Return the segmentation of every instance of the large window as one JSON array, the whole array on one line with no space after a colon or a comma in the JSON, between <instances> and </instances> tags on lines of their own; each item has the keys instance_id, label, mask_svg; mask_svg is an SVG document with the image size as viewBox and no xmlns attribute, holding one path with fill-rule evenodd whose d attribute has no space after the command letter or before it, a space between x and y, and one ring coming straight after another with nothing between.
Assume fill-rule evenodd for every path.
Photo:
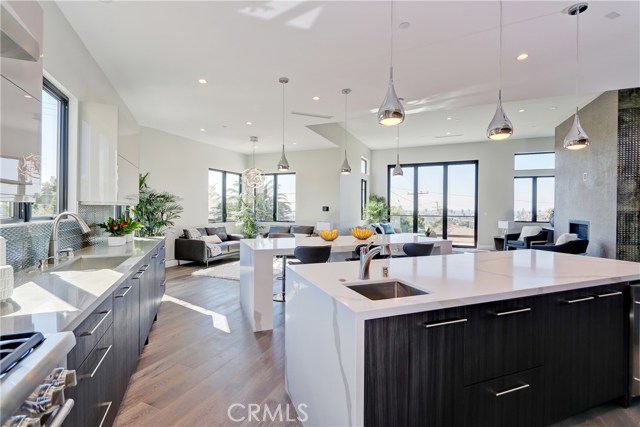
<instances>
[{"instance_id":1,"label":"large window","mask_svg":"<svg viewBox=\"0 0 640 427\"><path fill-rule=\"evenodd\" d=\"M282 174L266 174L264 184L260 187L256 189L256 206L259 221L295 222L296 200L296 184L295 173L284 173Z\"/></svg>"},{"instance_id":2,"label":"large window","mask_svg":"<svg viewBox=\"0 0 640 427\"><path fill-rule=\"evenodd\" d=\"M364 220L365 218L365 210L368 197L367 180L363 179L361 179L360 190L360 201L361 219Z\"/></svg>"},{"instance_id":3,"label":"large window","mask_svg":"<svg viewBox=\"0 0 640 427\"><path fill-rule=\"evenodd\" d=\"M35 195L35 201L31 206L31 214L33 218L46 219L54 217L58 213L67 209L68 132L68 98L59 90L45 79L43 83L43 88L41 100L41 138L40 177L41 183L40 192ZM24 220L28 216L25 212L29 208L26 203L0 202L0 218L7 219Z\"/></svg>"},{"instance_id":4,"label":"large window","mask_svg":"<svg viewBox=\"0 0 640 427\"><path fill-rule=\"evenodd\" d=\"M515 173L514 182L514 220L528 222L548 222L554 208L555 186L555 179L553 175L555 164L555 152L541 152L539 153L520 153L514 155L514 169Z\"/></svg>"},{"instance_id":5,"label":"large window","mask_svg":"<svg viewBox=\"0 0 640 427\"><path fill-rule=\"evenodd\" d=\"M398 227L404 232L425 232L428 228L442 237L453 241L454 245L459 246L475 247L477 242L477 161L408 165L403 166L403 176L392 176L393 164L388 167L388 195L390 211L390 220L394 227Z\"/></svg>"},{"instance_id":6,"label":"large window","mask_svg":"<svg viewBox=\"0 0 640 427\"><path fill-rule=\"evenodd\" d=\"M208 188L208 216L209 222L221 222L236 221L239 208L239 196L241 189L241 185L240 174L217 170L209 169Z\"/></svg>"},{"instance_id":7,"label":"large window","mask_svg":"<svg viewBox=\"0 0 640 427\"><path fill-rule=\"evenodd\" d=\"M516 177L514 180L514 221L541 222L546 222L550 220L550 215L554 208L555 184L555 177Z\"/></svg>"}]
</instances>

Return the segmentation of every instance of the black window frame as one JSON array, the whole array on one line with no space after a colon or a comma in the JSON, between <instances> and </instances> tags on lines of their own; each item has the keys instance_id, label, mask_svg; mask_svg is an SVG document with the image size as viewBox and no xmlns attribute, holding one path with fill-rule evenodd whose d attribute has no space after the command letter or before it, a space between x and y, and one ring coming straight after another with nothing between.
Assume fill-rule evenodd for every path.
<instances>
[{"instance_id":1,"label":"black window frame","mask_svg":"<svg viewBox=\"0 0 640 427\"><path fill-rule=\"evenodd\" d=\"M61 106L58 119L58 148L57 187L56 192L57 198L56 215L34 216L26 213L32 209L34 202L11 202L12 217L0 219L0 223L4 224L9 223L13 223L52 220L58 214L68 209L69 157L69 98L52 83L44 77L43 79L42 90L47 92L52 96L57 99Z\"/></svg>"},{"instance_id":2,"label":"black window frame","mask_svg":"<svg viewBox=\"0 0 640 427\"><path fill-rule=\"evenodd\" d=\"M365 175L369 175L369 161L367 158L363 157L361 157L360 168L360 172ZM365 167L365 171L363 173L362 168L362 167L363 163Z\"/></svg>"},{"instance_id":3,"label":"black window frame","mask_svg":"<svg viewBox=\"0 0 640 427\"><path fill-rule=\"evenodd\" d=\"M532 179L532 193L531 198L532 202L531 206L532 216L531 220L515 220L515 208L514 210L514 222L520 223L537 222L537 178L554 178L555 181L555 175L523 175L521 176L514 176L514 184L516 179ZM515 202L515 193L514 195L514 204ZM555 203L554 208L555 210Z\"/></svg>"},{"instance_id":4,"label":"black window frame","mask_svg":"<svg viewBox=\"0 0 640 427\"><path fill-rule=\"evenodd\" d=\"M368 198L368 181L365 179L361 179L360 188L360 206L361 220L365 220L365 211L366 205Z\"/></svg>"},{"instance_id":5,"label":"black window frame","mask_svg":"<svg viewBox=\"0 0 640 427\"><path fill-rule=\"evenodd\" d=\"M272 214L272 219L262 219L257 222L273 222L290 223L294 223L295 221L296 210L294 208L294 219L289 221L290 220L281 220L277 218L278 211L277 207L278 201L278 177L282 175L296 175L296 172L282 172L280 173L269 173L264 175L266 176L273 177L273 191ZM296 183L296 191L297 189L297 181Z\"/></svg>"},{"instance_id":6,"label":"black window frame","mask_svg":"<svg viewBox=\"0 0 640 427\"><path fill-rule=\"evenodd\" d=\"M224 223L228 222L227 201L227 174L236 175L238 176L239 185L238 196L242 194L243 189L242 180L242 174L237 172L228 171L214 168L208 168L208 171L213 171L222 173L222 184L221 195L222 203L221 201L222 209L222 221L212 221L212 218L207 217L207 222L211 224L220 223ZM207 205L207 212L209 209ZM207 178L208 180L208 173Z\"/></svg>"},{"instance_id":7,"label":"black window frame","mask_svg":"<svg viewBox=\"0 0 640 427\"><path fill-rule=\"evenodd\" d=\"M478 238L478 202L479 196L478 192L479 186L479 160L466 160L462 161L437 162L427 163L422 163L400 164L402 168L414 168L413 185L414 190L413 211L413 233L418 233L418 227L419 218L418 209L418 168L422 167L439 166L443 166L443 234L442 238L447 240L448 216L448 199L446 196L448 193L448 167L456 165L475 165L475 183L474 230L474 241L473 246L463 245L464 246L454 245L454 247L477 248ZM390 219L391 184L392 172L396 164L389 164L387 167L387 221L391 220Z\"/></svg>"}]
</instances>

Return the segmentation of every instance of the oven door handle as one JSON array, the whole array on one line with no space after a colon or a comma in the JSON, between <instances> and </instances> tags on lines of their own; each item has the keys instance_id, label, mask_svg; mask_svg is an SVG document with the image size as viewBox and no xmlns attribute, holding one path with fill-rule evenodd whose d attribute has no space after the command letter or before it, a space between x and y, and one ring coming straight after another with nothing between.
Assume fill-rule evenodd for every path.
<instances>
[{"instance_id":1,"label":"oven door handle","mask_svg":"<svg viewBox=\"0 0 640 427\"><path fill-rule=\"evenodd\" d=\"M47 427L60 427L63 423L69 414L75 403L73 399L68 398L59 410L58 410L51 421L47 423Z\"/></svg>"}]
</instances>

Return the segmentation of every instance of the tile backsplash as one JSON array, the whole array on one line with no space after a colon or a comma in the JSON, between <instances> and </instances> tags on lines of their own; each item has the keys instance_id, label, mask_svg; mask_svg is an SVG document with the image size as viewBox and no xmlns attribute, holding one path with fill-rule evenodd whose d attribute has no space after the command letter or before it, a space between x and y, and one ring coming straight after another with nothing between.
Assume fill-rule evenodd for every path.
<instances>
[{"instance_id":1,"label":"tile backsplash","mask_svg":"<svg viewBox=\"0 0 640 427\"><path fill-rule=\"evenodd\" d=\"M34 222L4 225L0 227L0 235L7 240L7 264L12 266L17 271L37 265L40 260L47 257L53 221L38 221ZM91 232L83 235L77 222L72 219L65 219L60 224L59 249L72 248L76 250L99 243L104 240L103 231L96 225L105 221L110 216L114 216L114 206L88 206L81 205L78 213L92 228Z\"/></svg>"}]
</instances>

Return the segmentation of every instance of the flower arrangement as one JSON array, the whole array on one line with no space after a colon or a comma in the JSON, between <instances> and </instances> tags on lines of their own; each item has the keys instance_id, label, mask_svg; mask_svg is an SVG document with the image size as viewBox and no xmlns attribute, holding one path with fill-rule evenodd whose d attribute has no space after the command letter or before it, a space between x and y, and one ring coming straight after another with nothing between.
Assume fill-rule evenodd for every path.
<instances>
[{"instance_id":1,"label":"flower arrangement","mask_svg":"<svg viewBox=\"0 0 640 427\"><path fill-rule=\"evenodd\" d=\"M111 236L122 236L128 234L127 229L132 221L130 218L121 217L119 218L115 218L109 217L107 221L103 224L99 224L99 227L105 230L111 234Z\"/></svg>"}]
</instances>

